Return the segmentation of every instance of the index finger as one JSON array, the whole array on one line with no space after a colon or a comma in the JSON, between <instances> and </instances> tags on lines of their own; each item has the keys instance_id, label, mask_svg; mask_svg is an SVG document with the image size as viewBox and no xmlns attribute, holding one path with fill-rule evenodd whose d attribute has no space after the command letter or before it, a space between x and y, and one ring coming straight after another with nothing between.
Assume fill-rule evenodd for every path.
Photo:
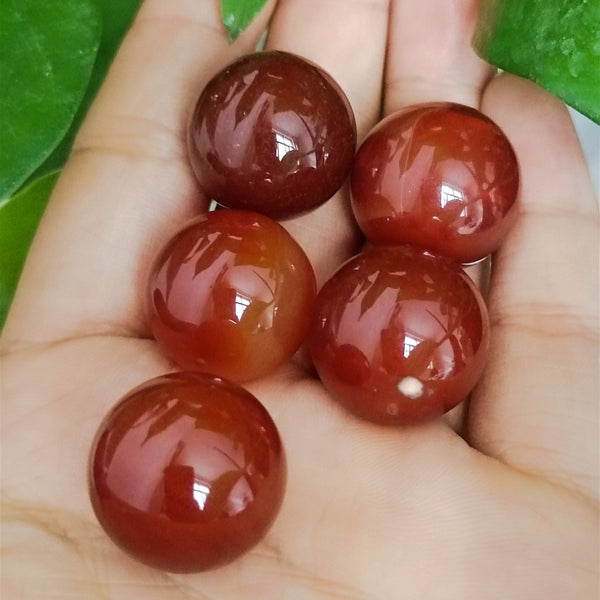
<instances>
[{"instance_id":1,"label":"index finger","mask_svg":"<svg viewBox=\"0 0 600 600\"><path fill-rule=\"evenodd\" d=\"M185 129L195 96L214 73L237 56L254 49L276 3L271 0L248 29L230 46L217 3L213 0L146 0L120 49L105 82L80 131L71 157L60 177L29 254L4 331L5 349L92 334L145 335L143 291L150 263L156 251L185 219L200 211L204 201L189 168L185 151Z\"/></svg>"}]
</instances>

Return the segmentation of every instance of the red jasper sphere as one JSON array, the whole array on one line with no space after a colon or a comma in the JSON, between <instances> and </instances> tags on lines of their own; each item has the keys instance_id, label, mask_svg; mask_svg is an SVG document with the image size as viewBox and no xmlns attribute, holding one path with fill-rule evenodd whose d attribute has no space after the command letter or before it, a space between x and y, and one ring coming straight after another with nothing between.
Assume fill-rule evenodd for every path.
<instances>
[{"instance_id":1,"label":"red jasper sphere","mask_svg":"<svg viewBox=\"0 0 600 600\"><path fill-rule=\"evenodd\" d=\"M115 543L139 561L158 569L176 572L202 571L230 562L254 546L265 534L275 519L283 499L286 480L286 465L284 451L275 425L266 410L255 397L240 387L215 377L199 374L175 373L150 380L128 393L106 417L100 427L92 448L89 470L89 493L94 510L101 525Z\"/></svg>"},{"instance_id":2,"label":"red jasper sphere","mask_svg":"<svg viewBox=\"0 0 600 600\"><path fill-rule=\"evenodd\" d=\"M225 207L254 210L278 219L305 212L323 203L335 193L349 173L356 146L356 125L349 102L336 82L320 68L298 56L280 51L265 51L247 55L237 60L215 76L200 95L189 124L188 145L191 164L201 186L207 195Z\"/></svg>"},{"instance_id":3,"label":"red jasper sphere","mask_svg":"<svg viewBox=\"0 0 600 600\"><path fill-rule=\"evenodd\" d=\"M517 213L516 200L519 187L519 169L514 151L507 138L495 123L474 108L450 103L436 103L409 107L386 118L370 132L357 153L351 176L351 191L353 211L360 227L371 242L377 244L409 243L443 254L464 263L477 261L496 249L516 219Z\"/></svg>"},{"instance_id":4,"label":"red jasper sphere","mask_svg":"<svg viewBox=\"0 0 600 600\"><path fill-rule=\"evenodd\" d=\"M239 382L257 378L269 373L290 358L303 342L308 330L316 293L315 276L309 261L300 246L280 224L260 214L247 211L219 210L204 215L193 221L171 239L156 260L149 283L150 327L153 335L168 355L185 370L208 372Z\"/></svg>"},{"instance_id":5,"label":"red jasper sphere","mask_svg":"<svg viewBox=\"0 0 600 600\"><path fill-rule=\"evenodd\" d=\"M484 368L489 338L489 323L485 304L476 286L452 259L435 256L408 246L374 246L344 264L323 287L318 296L315 316L309 337L309 348L314 364L323 383L333 397L357 415L374 422L393 425L411 424L434 418L457 405L469 394Z\"/></svg>"}]
</instances>

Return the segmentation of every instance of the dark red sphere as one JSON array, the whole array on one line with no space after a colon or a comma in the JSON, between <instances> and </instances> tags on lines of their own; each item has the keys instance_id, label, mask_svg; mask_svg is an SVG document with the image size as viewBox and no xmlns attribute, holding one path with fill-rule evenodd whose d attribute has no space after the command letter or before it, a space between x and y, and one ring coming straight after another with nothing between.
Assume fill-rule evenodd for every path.
<instances>
[{"instance_id":1,"label":"dark red sphere","mask_svg":"<svg viewBox=\"0 0 600 600\"><path fill-rule=\"evenodd\" d=\"M309 339L309 348L314 364L325 387L335 399L359 416L374 422L393 425L411 424L435 418L460 403L471 391L484 368L489 340L489 324L486 307L478 289L457 263L447 258L435 256L408 246L375 246L344 264L323 287L318 296L316 311Z\"/></svg>"},{"instance_id":2,"label":"dark red sphere","mask_svg":"<svg viewBox=\"0 0 600 600\"><path fill-rule=\"evenodd\" d=\"M463 263L475 262L496 250L517 217L516 201L519 188L519 169L513 148L500 128L482 113L470 107L448 103L435 103L409 107L386 118L371 131L357 152L351 176L352 207L359 225L369 240L375 244L409 243L453 258Z\"/></svg>"},{"instance_id":3,"label":"dark red sphere","mask_svg":"<svg viewBox=\"0 0 600 600\"><path fill-rule=\"evenodd\" d=\"M189 125L188 144L191 165L201 186L207 195L225 207L254 210L275 218L285 218L313 209L327 200L337 191L349 173L356 146L356 125L349 102L336 82L319 67L296 55L278 51L266 51L245 55L214 76L200 96Z\"/></svg>"},{"instance_id":4,"label":"dark red sphere","mask_svg":"<svg viewBox=\"0 0 600 600\"><path fill-rule=\"evenodd\" d=\"M115 543L138 560L155 568L175 572L202 571L230 562L250 549L264 536L276 517L284 496L286 477L285 455L276 427L266 410L255 397L240 387L215 377L188 373L176 373L153 379L132 390L113 409L101 424L92 448L89 471L89 489L91 501L99 522Z\"/></svg>"},{"instance_id":5,"label":"dark red sphere","mask_svg":"<svg viewBox=\"0 0 600 600\"><path fill-rule=\"evenodd\" d=\"M302 344L308 331L316 294L316 284L313 269L303 250L282 226L264 215L247 211L221 210L205 214L189 224L171 239L159 255L153 267L149 287L149 324L153 335L165 352L184 370L208 372L239 382L255 379L271 372L290 358Z\"/></svg>"}]
</instances>

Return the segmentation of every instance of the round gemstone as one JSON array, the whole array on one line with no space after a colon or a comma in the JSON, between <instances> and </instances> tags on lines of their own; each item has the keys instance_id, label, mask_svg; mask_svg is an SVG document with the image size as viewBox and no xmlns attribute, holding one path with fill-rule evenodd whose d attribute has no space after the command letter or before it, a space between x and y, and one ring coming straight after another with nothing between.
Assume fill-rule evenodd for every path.
<instances>
[{"instance_id":1,"label":"round gemstone","mask_svg":"<svg viewBox=\"0 0 600 600\"><path fill-rule=\"evenodd\" d=\"M100 427L92 448L89 470L89 491L92 504L100 524L116 544L136 559L155 568L175 572L202 571L230 562L252 548L265 535L278 513L284 494L286 478L285 454L276 427L266 410L255 397L240 387L219 378L200 374L174 373L150 380L131 391L109 413Z\"/></svg>"},{"instance_id":2,"label":"round gemstone","mask_svg":"<svg viewBox=\"0 0 600 600\"><path fill-rule=\"evenodd\" d=\"M309 348L315 366L324 385L336 400L358 415L368 420L384 424L403 425L432 419L456 406L470 393L484 368L489 338L489 323L485 304L476 286L454 261L406 246L376 246L355 257L343 265L323 287L318 296L315 316L309 337Z\"/></svg>"},{"instance_id":3,"label":"round gemstone","mask_svg":"<svg viewBox=\"0 0 600 600\"><path fill-rule=\"evenodd\" d=\"M500 128L482 113L470 107L448 103L433 103L406 108L386 118L371 131L357 152L351 176L352 207L358 224L373 244L392 244L409 243L453 258L463 263L475 262L496 250L516 219L517 211L516 201L519 188L519 169L513 148Z\"/></svg>"},{"instance_id":4,"label":"round gemstone","mask_svg":"<svg viewBox=\"0 0 600 600\"><path fill-rule=\"evenodd\" d=\"M301 57L281 51L265 51L246 55L225 68L210 81L200 96L189 125L188 144L191 165L201 186L207 195L225 207L259 211L273 218L286 218L313 209L327 200L337 191L349 173L356 146L356 126L349 102L336 82L323 70Z\"/></svg>"},{"instance_id":5,"label":"round gemstone","mask_svg":"<svg viewBox=\"0 0 600 600\"><path fill-rule=\"evenodd\" d=\"M278 223L263 215L247 211L220 210L205 214L190 223L171 239L156 260L149 283L150 327L153 335L168 355L184 370L208 372L239 382L255 379L271 372L290 358L302 344L308 331L316 294L315 276L308 258L292 236Z\"/></svg>"}]
</instances>

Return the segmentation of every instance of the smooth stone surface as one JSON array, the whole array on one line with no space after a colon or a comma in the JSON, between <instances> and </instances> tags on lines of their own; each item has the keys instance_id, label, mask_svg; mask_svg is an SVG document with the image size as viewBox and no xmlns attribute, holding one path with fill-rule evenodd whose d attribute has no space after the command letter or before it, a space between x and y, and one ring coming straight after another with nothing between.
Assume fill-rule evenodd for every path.
<instances>
[{"instance_id":1,"label":"smooth stone surface","mask_svg":"<svg viewBox=\"0 0 600 600\"><path fill-rule=\"evenodd\" d=\"M289 359L301 345L308 331L316 294L315 276L309 261L302 249L282 226L263 215L247 211L221 210L208 213L191 222L172 238L156 259L148 288L150 330L165 352L183 369L212 373L239 382L255 379L268 374Z\"/></svg>"},{"instance_id":2,"label":"smooth stone surface","mask_svg":"<svg viewBox=\"0 0 600 600\"><path fill-rule=\"evenodd\" d=\"M284 451L275 425L266 410L255 397L240 387L215 377L186 373L175 373L153 379L132 390L109 413L100 427L92 448L89 471L89 490L91 501L99 522L115 543L136 559L155 568L175 572L190 572L206 570L232 561L253 547L265 534L275 519L283 499L286 480L286 465Z\"/></svg>"},{"instance_id":3,"label":"smooth stone surface","mask_svg":"<svg viewBox=\"0 0 600 600\"><path fill-rule=\"evenodd\" d=\"M333 397L352 412L367 420L388 425L405 425L433 419L460 403L473 388L484 368L489 342L489 322L484 301L474 284L455 262L443 257L436 257L408 246L375 246L344 264L323 287L318 295L316 311L309 337L309 349L320 378Z\"/></svg>"},{"instance_id":4,"label":"smooth stone surface","mask_svg":"<svg viewBox=\"0 0 600 600\"><path fill-rule=\"evenodd\" d=\"M189 126L188 143L190 161L199 183L207 195L224 207L254 210L278 219L286 218L311 210L328 200L340 187L348 175L356 148L356 125L349 102L336 82L320 68L298 56L280 51L264 51L242 57L217 74L207 85L197 101Z\"/></svg>"},{"instance_id":5,"label":"smooth stone surface","mask_svg":"<svg viewBox=\"0 0 600 600\"><path fill-rule=\"evenodd\" d=\"M476 262L497 249L517 218L517 199L519 188L519 168L514 150L500 128L483 114L469 107L448 103L434 103L409 107L387 117L370 132L358 151L351 175L352 208L359 225L369 240L375 244L394 244L409 243L453 258L462 263Z\"/></svg>"}]
</instances>

